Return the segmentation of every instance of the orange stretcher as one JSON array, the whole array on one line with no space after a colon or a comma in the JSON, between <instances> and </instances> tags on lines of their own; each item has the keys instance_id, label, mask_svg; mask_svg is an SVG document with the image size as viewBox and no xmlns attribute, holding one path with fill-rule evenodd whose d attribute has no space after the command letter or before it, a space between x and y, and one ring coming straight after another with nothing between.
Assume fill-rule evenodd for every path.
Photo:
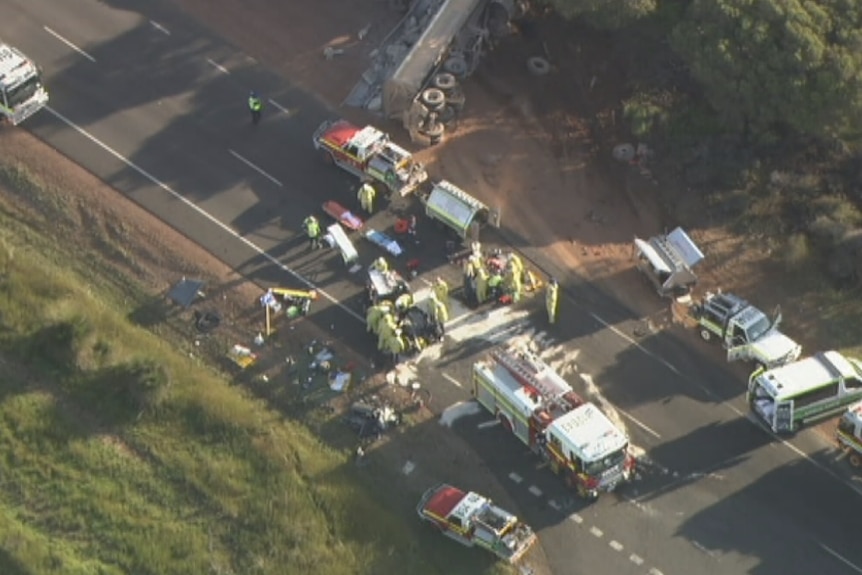
<instances>
[{"instance_id":1,"label":"orange stretcher","mask_svg":"<svg viewBox=\"0 0 862 575\"><path fill-rule=\"evenodd\" d=\"M325 201L322 206L323 211L342 225L347 228L354 231L363 229L364 223L362 219L348 210L338 202L334 201Z\"/></svg>"}]
</instances>

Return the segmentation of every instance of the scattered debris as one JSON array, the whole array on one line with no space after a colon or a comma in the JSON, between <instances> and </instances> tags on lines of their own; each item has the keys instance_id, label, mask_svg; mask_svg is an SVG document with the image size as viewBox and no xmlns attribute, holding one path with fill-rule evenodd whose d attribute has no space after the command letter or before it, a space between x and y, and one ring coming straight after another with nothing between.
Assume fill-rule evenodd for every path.
<instances>
[{"instance_id":1,"label":"scattered debris","mask_svg":"<svg viewBox=\"0 0 862 575\"><path fill-rule=\"evenodd\" d=\"M405 463L402 467L401 471L404 476L409 475L415 470L416 466L416 464L409 460L405 462Z\"/></svg>"},{"instance_id":2,"label":"scattered debris","mask_svg":"<svg viewBox=\"0 0 862 575\"><path fill-rule=\"evenodd\" d=\"M202 281L198 280L190 280L184 277L172 287L166 295L170 300L184 308L188 308L198 299L203 299L205 295L203 290L206 284Z\"/></svg>"},{"instance_id":3,"label":"scattered debris","mask_svg":"<svg viewBox=\"0 0 862 575\"><path fill-rule=\"evenodd\" d=\"M230 360L242 369L249 367L257 361L257 355L253 353L250 349L242 345L236 344L229 350L227 355Z\"/></svg>"},{"instance_id":4,"label":"scattered debris","mask_svg":"<svg viewBox=\"0 0 862 575\"><path fill-rule=\"evenodd\" d=\"M530 73L536 76L540 76L547 75L551 69L550 63L543 57L535 56L527 59L527 68Z\"/></svg>"},{"instance_id":5,"label":"scattered debris","mask_svg":"<svg viewBox=\"0 0 862 575\"><path fill-rule=\"evenodd\" d=\"M208 333L216 329L221 324L222 318L218 312L212 311L207 311L203 312L196 310L193 315L194 317L195 328L201 333Z\"/></svg>"},{"instance_id":6,"label":"scattered debris","mask_svg":"<svg viewBox=\"0 0 862 575\"><path fill-rule=\"evenodd\" d=\"M324 48L323 54L326 60L332 60L336 56L340 55L344 53L344 49L334 48L330 46Z\"/></svg>"},{"instance_id":7,"label":"scattered debris","mask_svg":"<svg viewBox=\"0 0 862 575\"><path fill-rule=\"evenodd\" d=\"M370 438L378 439L385 432L400 425L403 420L402 415L388 404L383 404L377 407L368 402L357 402L352 404L345 418L345 422L358 434L361 439ZM375 402L375 397L368 401Z\"/></svg>"},{"instance_id":8,"label":"scattered debris","mask_svg":"<svg viewBox=\"0 0 862 575\"><path fill-rule=\"evenodd\" d=\"M364 40L371 28L372 24L368 24L357 33L357 37L359 41Z\"/></svg>"}]
</instances>

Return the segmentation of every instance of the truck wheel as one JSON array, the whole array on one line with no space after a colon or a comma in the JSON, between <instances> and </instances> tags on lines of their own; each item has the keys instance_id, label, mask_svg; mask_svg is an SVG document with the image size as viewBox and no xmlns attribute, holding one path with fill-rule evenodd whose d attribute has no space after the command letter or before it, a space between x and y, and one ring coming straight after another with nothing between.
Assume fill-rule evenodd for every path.
<instances>
[{"instance_id":1,"label":"truck wheel","mask_svg":"<svg viewBox=\"0 0 862 575\"><path fill-rule=\"evenodd\" d=\"M848 461L851 466L856 469L862 468L862 455L854 453L848 457Z\"/></svg>"},{"instance_id":2,"label":"truck wheel","mask_svg":"<svg viewBox=\"0 0 862 575\"><path fill-rule=\"evenodd\" d=\"M711 341L712 337L712 333L707 329L705 328L701 328L700 332L700 336L703 340L707 342Z\"/></svg>"},{"instance_id":3,"label":"truck wheel","mask_svg":"<svg viewBox=\"0 0 862 575\"><path fill-rule=\"evenodd\" d=\"M323 162L330 165L335 163L333 155L329 152L325 150L321 151L321 155Z\"/></svg>"},{"instance_id":4,"label":"truck wheel","mask_svg":"<svg viewBox=\"0 0 862 575\"><path fill-rule=\"evenodd\" d=\"M446 100L444 92L438 88L428 88L422 92L420 99L422 103L432 111L439 111L445 104L445 100Z\"/></svg>"},{"instance_id":5,"label":"truck wheel","mask_svg":"<svg viewBox=\"0 0 862 575\"><path fill-rule=\"evenodd\" d=\"M445 92L453 89L457 86L457 81L454 75L447 72L439 73L433 77L432 83L434 87Z\"/></svg>"}]
</instances>

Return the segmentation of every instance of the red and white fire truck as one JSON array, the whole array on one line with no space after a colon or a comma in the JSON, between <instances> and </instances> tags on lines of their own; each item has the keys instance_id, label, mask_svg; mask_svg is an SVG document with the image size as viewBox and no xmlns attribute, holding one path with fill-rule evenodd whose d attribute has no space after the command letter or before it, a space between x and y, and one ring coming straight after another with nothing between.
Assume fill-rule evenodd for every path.
<instances>
[{"instance_id":1,"label":"red and white fire truck","mask_svg":"<svg viewBox=\"0 0 862 575\"><path fill-rule=\"evenodd\" d=\"M344 120L324 122L313 134L313 146L322 154L325 161L332 163L362 179L368 179L392 193L405 196L414 190L429 178L425 167L414 159L411 153L392 142L387 134L372 126L360 128Z\"/></svg>"},{"instance_id":2,"label":"red and white fire truck","mask_svg":"<svg viewBox=\"0 0 862 575\"><path fill-rule=\"evenodd\" d=\"M536 541L536 536L530 527L523 523L514 515L494 505L492 501L474 492L465 492L452 486L444 484L427 490L416 508L420 518L431 523L447 536L468 547L478 546L489 550L498 557L511 563L517 562Z\"/></svg>"},{"instance_id":3,"label":"red and white fire truck","mask_svg":"<svg viewBox=\"0 0 862 575\"><path fill-rule=\"evenodd\" d=\"M488 359L474 364L472 375L472 393L480 404L497 417L505 428L548 462L551 469L562 477L568 486L575 489L582 498L596 499L600 492L608 492L631 479L635 462L629 451L629 439L595 404L584 401L560 375L537 356L525 350L500 347L492 351Z\"/></svg>"}]
</instances>

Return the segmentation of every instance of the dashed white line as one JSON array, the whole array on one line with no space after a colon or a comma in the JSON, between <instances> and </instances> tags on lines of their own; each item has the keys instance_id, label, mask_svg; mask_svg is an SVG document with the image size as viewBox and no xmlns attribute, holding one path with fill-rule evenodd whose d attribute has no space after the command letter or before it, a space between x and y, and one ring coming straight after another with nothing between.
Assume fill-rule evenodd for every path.
<instances>
[{"instance_id":1,"label":"dashed white line","mask_svg":"<svg viewBox=\"0 0 862 575\"><path fill-rule=\"evenodd\" d=\"M579 515L576 513L574 513L568 517L570 520L577 524L582 524L583 522L583 518Z\"/></svg>"},{"instance_id":2,"label":"dashed white line","mask_svg":"<svg viewBox=\"0 0 862 575\"><path fill-rule=\"evenodd\" d=\"M644 563L644 559L639 556L635 554L633 554L629 556L629 560L636 565L640 566Z\"/></svg>"},{"instance_id":3,"label":"dashed white line","mask_svg":"<svg viewBox=\"0 0 862 575\"><path fill-rule=\"evenodd\" d=\"M275 101L271 99L268 99L268 103L269 103L274 107L284 113L288 115L291 115L292 113L289 109L284 107Z\"/></svg>"},{"instance_id":4,"label":"dashed white line","mask_svg":"<svg viewBox=\"0 0 862 575\"><path fill-rule=\"evenodd\" d=\"M170 31L166 28L157 22L153 20L149 20L150 24L155 28L166 35L170 36Z\"/></svg>"},{"instance_id":5,"label":"dashed white line","mask_svg":"<svg viewBox=\"0 0 862 575\"><path fill-rule=\"evenodd\" d=\"M623 550L623 545L615 540L611 540L608 545L614 550L619 552Z\"/></svg>"},{"instance_id":6,"label":"dashed white line","mask_svg":"<svg viewBox=\"0 0 862 575\"><path fill-rule=\"evenodd\" d=\"M541 489L534 485L528 488L528 491L532 494L537 497L541 497L543 493Z\"/></svg>"},{"instance_id":7,"label":"dashed white line","mask_svg":"<svg viewBox=\"0 0 862 575\"><path fill-rule=\"evenodd\" d=\"M499 425L501 423L499 419L493 419L495 420L491 420L477 424L477 429L484 429L492 427Z\"/></svg>"},{"instance_id":8,"label":"dashed white line","mask_svg":"<svg viewBox=\"0 0 862 575\"><path fill-rule=\"evenodd\" d=\"M253 163L234 151L229 149L229 153L242 162L254 170L280 187L283 187L283 184L278 180Z\"/></svg>"},{"instance_id":9,"label":"dashed white line","mask_svg":"<svg viewBox=\"0 0 862 575\"><path fill-rule=\"evenodd\" d=\"M656 568L652 568L648 571L649 575L663 575L662 571Z\"/></svg>"},{"instance_id":10,"label":"dashed white line","mask_svg":"<svg viewBox=\"0 0 862 575\"><path fill-rule=\"evenodd\" d=\"M556 500L550 499L548 502L549 507L557 511L561 511L562 510L562 506L558 503L557 504Z\"/></svg>"},{"instance_id":11,"label":"dashed white line","mask_svg":"<svg viewBox=\"0 0 862 575\"><path fill-rule=\"evenodd\" d=\"M661 439L661 435L642 422L637 419L633 416L629 414L624 411L618 409L617 411L624 417L628 419L634 423L639 427L652 435L657 439Z\"/></svg>"},{"instance_id":12,"label":"dashed white line","mask_svg":"<svg viewBox=\"0 0 862 575\"><path fill-rule=\"evenodd\" d=\"M589 529L589 530L591 534L595 536L597 538L601 538L604 534L602 530L597 527L593 526Z\"/></svg>"},{"instance_id":13,"label":"dashed white line","mask_svg":"<svg viewBox=\"0 0 862 575\"><path fill-rule=\"evenodd\" d=\"M858 573L862 574L862 568L861 568L845 558L841 555L824 544L820 543L821 548L822 548L828 553L841 562Z\"/></svg>"},{"instance_id":14,"label":"dashed white line","mask_svg":"<svg viewBox=\"0 0 862 575\"><path fill-rule=\"evenodd\" d=\"M65 117L50 106L46 106L45 110L109 154L154 184L228 234L256 253L260 255L307 287L314 290L356 320L364 324L365 318L345 305L315 284L284 264L261 248L183 196L142 168L129 160L94 136Z\"/></svg>"},{"instance_id":15,"label":"dashed white line","mask_svg":"<svg viewBox=\"0 0 862 575\"><path fill-rule=\"evenodd\" d=\"M74 44L47 26L43 26L44 30L69 47L95 64L96 59L85 51Z\"/></svg>"},{"instance_id":16,"label":"dashed white line","mask_svg":"<svg viewBox=\"0 0 862 575\"><path fill-rule=\"evenodd\" d=\"M518 474L514 472L510 472L508 476L511 480L517 484L519 484L523 481L523 477Z\"/></svg>"},{"instance_id":17,"label":"dashed white line","mask_svg":"<svg viewBox=\"0 0 862 575\"><path fill-rule=\"evenodd\" d=\"M441 373L442 377L457 387L462 388L463 388L463 385L453 377L446 373Z\"/></svg>"},{"instance_id":18,"label":"dashed white line","mask_svg":"<svg viewBox=\"0 0 862 575\"><path fill-rule=\"evenodd\" d=\"M221 65L211 59L207 58L206 61L215 68L219 71L225 74L229 74L230 73L228 69Z\"/></svg>"}]
</instances>

